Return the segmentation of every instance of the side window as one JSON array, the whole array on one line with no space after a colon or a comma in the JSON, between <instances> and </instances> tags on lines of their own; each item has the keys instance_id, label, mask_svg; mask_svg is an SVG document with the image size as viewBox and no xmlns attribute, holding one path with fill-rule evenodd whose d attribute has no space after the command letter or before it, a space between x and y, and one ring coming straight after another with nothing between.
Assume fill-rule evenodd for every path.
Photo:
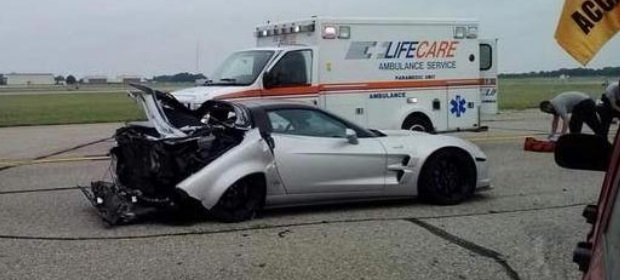
<instances>
[{"instance_id":1,"label":"side window","mask_svg":"<svg viewBox=\"0 0 620 280\"><path fill-rule=\"evenodd\" d=\"M481 44L480 47L480 70L485 71L485 70L489 70L493 65L492 58L492 48L490 45L486 44Z\"/></svg>"},{"instance_id":2,"label":"side window","mask_svg":"<svg viewBox=\"0 0 620 280\"><path fill-rule=\"evenodd\" d=\"M275 110L267 113L273 132L277 133L293 135L308 136L316 137L345 138L346 136L345 130L347 128L345 124L334 118L319 111L304 109L284 109L280 110Z\"/></svg>"},{"instance_id":3,"label":"side window","mask_svg":"<svg viewBox=\"0 0 620 280\"><path fill-rule=\"evenodd\" d=\"M284 55L272 69L271 72L275 79L275 86L291 86L310 85L312 82L312 50L301 50L299 51L293 51Z\"/></svg>"},{"instance_id":4,"label":"side window","mask_svg":"<svg viewBox=\"0 0 620 280\"><path fill-rule=\"evenodd\" d=\"M286 134L288 132L287 131L291 130L292 126L291 122L286 119L275 112L269 112L268 115L272 130L275 133L282 133Z\"/></svg>"}]
</instances>

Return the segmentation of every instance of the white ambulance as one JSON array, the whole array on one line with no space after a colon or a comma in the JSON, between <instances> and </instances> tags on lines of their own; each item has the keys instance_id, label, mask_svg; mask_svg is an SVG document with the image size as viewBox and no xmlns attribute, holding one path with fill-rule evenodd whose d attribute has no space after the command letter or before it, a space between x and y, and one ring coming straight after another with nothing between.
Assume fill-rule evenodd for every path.
<instances>
[{"instance_id":1,"label":"white ambulance","mask_svg":"<svg viewBox=\"0 0 620 280\"><path fill-rule=\"evenodd\" d=\"M304 20L266 24L256 28L257 47L233 53L209 78L205 85L171 92L177 99L191 108L195 108L209 99L246 99L265 98L298 100L310 102L362 125L379 129L407 129L433 132L483 129L480 124L480 113L497 113L497 61L496 40L480 40L478 22L474 20L454 19L428 20L312 17Z\"/></svg>"}]
</instances>

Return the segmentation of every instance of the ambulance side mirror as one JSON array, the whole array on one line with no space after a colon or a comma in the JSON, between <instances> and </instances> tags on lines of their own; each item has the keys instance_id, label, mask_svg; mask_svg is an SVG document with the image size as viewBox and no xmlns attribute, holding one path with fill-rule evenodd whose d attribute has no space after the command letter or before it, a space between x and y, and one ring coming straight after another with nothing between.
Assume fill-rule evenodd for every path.
<instances>
[{"instance_id":1,"label":"ambulance side mirror","mask_svg":"<svg viewBox=\"0 0 620 280\"><path fill-rule=\"evenodd\" d=\"M275 81L273 74L269 71L264 73L262 79L263 83L263 87L266 89L272 88L274 87Z\"/></svg>"},{"instance_id":2,"label":"ambulance side mirror","mask_svg":"<svg viewBox=\"0 0 620 280\"><path fill-rule=\"evenodd\" d=\"M572 169L598 171L607 171L608 165L613 151L613 147L606 138L597 135L577 134L568 134L560 137L556 144L554 152L556 164L565 168Z\"/></svg>"}]
</instances>

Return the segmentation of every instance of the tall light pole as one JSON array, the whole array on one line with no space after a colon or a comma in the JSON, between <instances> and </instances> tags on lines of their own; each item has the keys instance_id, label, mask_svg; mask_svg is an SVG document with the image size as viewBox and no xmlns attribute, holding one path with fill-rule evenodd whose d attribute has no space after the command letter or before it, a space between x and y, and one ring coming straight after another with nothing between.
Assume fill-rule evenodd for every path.
<instances>
[{"instance_id":1,"label":"tall light pole","mask_svg":"<svg viewBox=\"0 0 620 280\"><path fill-rule=\"evenodd\" d=\"M196 44L196 48L195 65L195 73L199 73L199 69L200 67L199 63L200 55L200 41L197 40Z\"/></svg>"}]
</instances>

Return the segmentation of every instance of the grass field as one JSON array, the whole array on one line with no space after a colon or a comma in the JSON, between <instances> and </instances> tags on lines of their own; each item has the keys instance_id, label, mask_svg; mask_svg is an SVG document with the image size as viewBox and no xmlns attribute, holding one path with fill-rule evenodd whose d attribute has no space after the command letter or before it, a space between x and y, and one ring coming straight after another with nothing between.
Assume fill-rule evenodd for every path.
<instances>
[{"instance_id":1,"label":"grass field","mask_svg":"<svg viewBox=\"0 0 620 280\"><path fill-rule=\"evenodd\" d=\"M126 87L121 85L83 87L69 90L63 86L33 87L12 88L0 87L0 127L5 126L56 124L108 122L118 122L142 119L143 115L135 102L124 93ZM594 98L598 98L604 90L602 84L605 78L578 78L562 81L556 79L533 78L529 79L500 79L498 99L500 110L534 108L541 101L550 98L563 91L582 91L588 93ZM167 85L163 84L154 86L159 89L170 90L191 85Z\"/></svg>"},{"instance_id":2,"label":"grass field","mask_svg":"<svg viewBox=\"0 0 620 280\"><path fill-rule=\"evenodd\" d=\"M142 119L143 114L136 104L124 93L79 93L75 94L52 94L30 95L20 95L0 96L0 126L32 125L51 124L80 123L113 122Z\"/></svg>"},{"instance_id":3,"label":"grass field","mask_svg":"<svg viewBox=\"0 0 620 280\"><path fill-rule=\"evenodd\" d=\"M110 85L82 85L79 89L63 86L44 86L0 87L0 127L27 125L68 124L110 122L120 122L144 119L144 115L136 103L126 93L128 86L116 84ZM191 84L157 84L156 88L164 90L172 90L191 86Z\"/></svg>"},{"instance_id":4,"label":"grass field","mask_svg":"<svg viewBox=\"0 0 620 280\"><path fill-rule=\"evenodd\" d=\"M499 89L498 100L500 110L511 109L518 109L535 108L543 100L547 100L562 92L569 91L580 91L588 94L595 99L599 98L604 90L603 82L606 80L614 81L618 78L602 78L575 78L568 80L561 80L553 78L502 79L499 82Z\"/></svg>"},{"instance_id":5,"label":"grass field","mask_svg":"<svg viewBox=\"0 0 620 280\"><path fill-rule=\"evenodd\" d=\"M61 85L47 85L25 86L0 86L0 95L21 95L44 94L70 94L93 93L106 93L115 92L119 93L126 92L130 86L123 84L96 84L92 85L84 84L78 87ZM158 89L167 91L194 86L192 83L158 83L153 85Z\"/></svg>"}]
</instances>

